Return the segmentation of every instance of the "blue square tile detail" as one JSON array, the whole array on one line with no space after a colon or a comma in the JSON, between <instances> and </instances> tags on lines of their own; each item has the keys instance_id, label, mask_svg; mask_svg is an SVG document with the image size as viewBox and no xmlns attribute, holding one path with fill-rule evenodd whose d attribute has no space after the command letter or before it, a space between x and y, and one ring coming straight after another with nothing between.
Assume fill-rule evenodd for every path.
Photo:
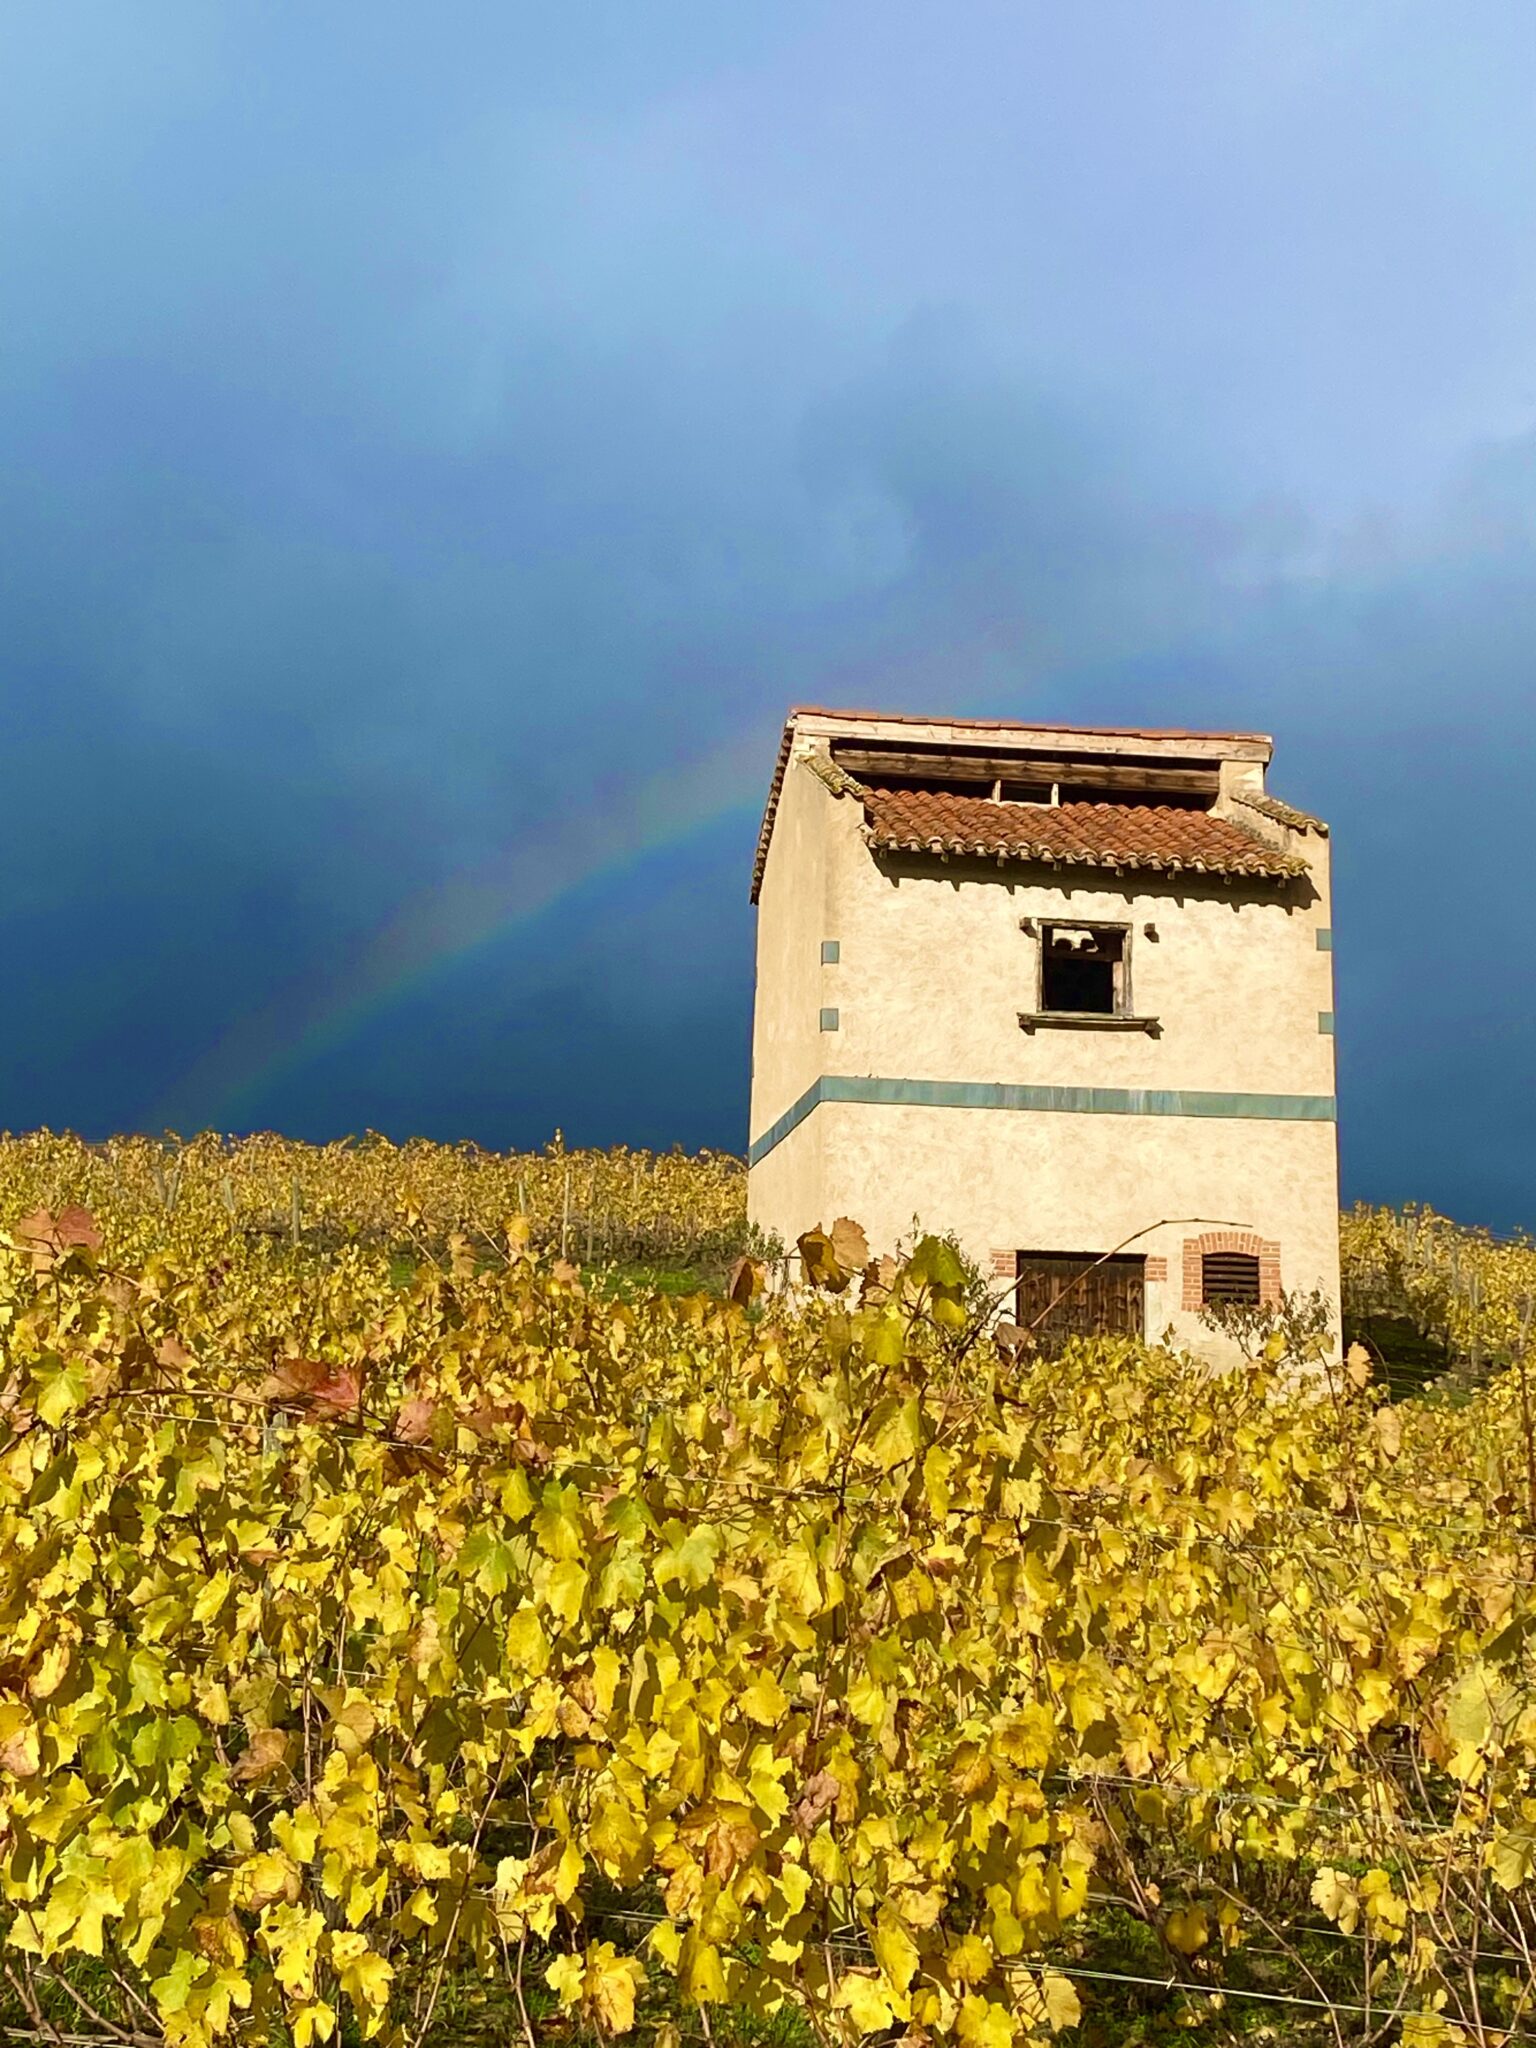
<instances>
[{"instance_id":1,"label":"blue square tile detail","mask_svg":"<svg viewBox=\"0 0 1536 2048\"><path fill-rule=\"evenodd\" d=\"M1332 1036L1335 1030L1335 1020L1334 1013L1330 1011L1318 1012L1318 1029L1320 1034Z\"/></svg>"},{"instance_id":2,"label":"blue square tile detail","mask_svg":"<svg viewBox=\"0 0 1536 2048\"><path fill-rule=\"evenodd\" d=\"M838 964L840 959L840 942L836 940L822 940L821 945L821 964Z\"/></svg>"},{"instance_id":3,"label":"blue square tile detail","mask_svg":"<svg viewBox=\"0 0 1536 2048\"><path fill-rule=\"evenodd\" d=\"M1321 952L1331 952L1333 948L1333 935L1330 928L1319 928L1316 932L1316 949Z\"/></svg>"},{"instance_id":4,"label":"blue square tile detail","mask_svg":"<svg viewBox=\"0 0 1536 2048\"><path fill-rule=\"evenodd\" d=\"M839 1010L834 1007L823 1007L820 1011L820 1029L824 1032L835 1031L839 1030Z\"/></svg>"}]
</instances>

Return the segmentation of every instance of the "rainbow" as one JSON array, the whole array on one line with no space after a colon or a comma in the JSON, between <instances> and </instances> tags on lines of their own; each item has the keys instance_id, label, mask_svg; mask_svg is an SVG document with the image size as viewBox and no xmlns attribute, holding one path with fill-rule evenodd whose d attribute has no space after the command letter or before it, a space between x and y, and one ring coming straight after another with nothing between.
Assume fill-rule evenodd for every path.
<instances>
[{"instance_id":1,"label":"rainbow","mask_svg":"<svg viewBox=\"0 0 1536 2048\"><path fill-rule=\"evenodd\" d=\"M754 731L634 784L589 790L585 803L508 845L482 864L402 899L386 920L322 977L305 977L284 985L260 1008L242 1015L177 1078L141 1121L145 1129L190 1132L235 1123L244 1100L271 1080L343 1041L362 1021L466 955L529 923L590 882L623 871L735 810L756 807L765 751L761 734Z\"/></svg>"}]
</instances>

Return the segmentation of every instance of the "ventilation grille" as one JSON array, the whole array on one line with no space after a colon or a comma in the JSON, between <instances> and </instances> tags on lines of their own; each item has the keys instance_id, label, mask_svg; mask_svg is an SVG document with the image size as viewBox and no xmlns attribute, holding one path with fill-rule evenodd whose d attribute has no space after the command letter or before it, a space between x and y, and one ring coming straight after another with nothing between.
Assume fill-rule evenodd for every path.
<instances>
[{"instance_id":1,"label":"ventilation grille","mask_svg":"<svg viewBox=\"0 0 1536 2048\"><path fill-rule=\"evenodd\" d=\"M1255 1256L1241 1253L1208 1253L1202 1256L1202 1296L1206 1303L1258 1304L1261 1299L1259 1259Z\"/></svg>"}]
</instances>

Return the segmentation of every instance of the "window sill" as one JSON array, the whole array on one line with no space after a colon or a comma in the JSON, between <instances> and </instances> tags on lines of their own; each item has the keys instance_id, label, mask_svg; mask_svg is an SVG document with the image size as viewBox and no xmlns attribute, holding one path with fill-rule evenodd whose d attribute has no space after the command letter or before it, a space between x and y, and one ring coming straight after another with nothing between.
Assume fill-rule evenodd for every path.
<instances>
[{"instance_id":1,"label":"window sill","mask_svg":"<svg viewBox=\"0 0 1536 2048\"><path fill-rule=\"evenodd\" d=\"M1018 1013L1019 1028L1031 1033L1040 1028L1055 1028L1141 1032L1153 1037L1161 1036L1160 1020L1156 1017L1090 1013L1054 1012Z\"/></svg>"}]
</instances>

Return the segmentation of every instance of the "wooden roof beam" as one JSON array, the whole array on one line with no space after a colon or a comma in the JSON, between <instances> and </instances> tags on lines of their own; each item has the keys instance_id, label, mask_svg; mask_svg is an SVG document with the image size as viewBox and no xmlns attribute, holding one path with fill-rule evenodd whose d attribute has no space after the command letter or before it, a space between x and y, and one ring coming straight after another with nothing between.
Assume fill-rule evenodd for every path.
<instances>
[{"instance_id":1,"label":"wooden roof beam","mask_svg":"<svg viewBox=\"0 0 1536 2048\"><path fill-rule=\"evenodd\" d=\"M831 754L837 766L861 780L878 783L881 775L970 781L989 786L995 781L1050 784L1216 798L1221 783L1218 766L1170 766L1125 762L1103 763L1046 754L1013 753L994 755L952 752L940 749L918 751L879 747L872 748L834 741Z\"/></svg>"}]
</instances>

